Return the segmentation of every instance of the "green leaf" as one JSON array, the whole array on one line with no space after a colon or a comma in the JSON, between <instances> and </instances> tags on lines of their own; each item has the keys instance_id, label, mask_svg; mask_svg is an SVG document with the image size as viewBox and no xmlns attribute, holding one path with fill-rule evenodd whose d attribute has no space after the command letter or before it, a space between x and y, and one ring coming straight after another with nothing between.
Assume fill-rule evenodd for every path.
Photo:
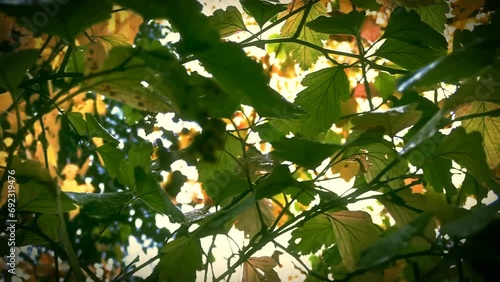
<instances>
[{"instance_id":1,"label":"green leaf","mask_svg":"<svg viewBox=\"0 0 500 282\"><path fill-rule=\"evenodd\" d=\"M340 34L358 36L364 21L365 17L365 12L354 10L347 14L336 14L330 17L321 16L307 23L307 27L313 30L321 33L332 34Z\"/></svg>"},{"instance_id":2,"label":"green leaf","mask_svg":"<svg viewBox=\"0 0 500 282\"><path fill-rule=\"evenodd\" d=\"M130 126L134 125L136 123L144 118L142 114L141 114L139 110L135 109L124 104L122 107L123 114L125 119L125 123Z\"/></svg>"},{"instance_id":3,"label":"green leaf","mask_svg":"<svg viewBox=\"0 0 500 282\"><path fill-rule=\"evenodd\" d=\"M82 113L78 112L70 112L66 114L68 119L76 131L80 136L85 136L89 138L96 137L102 138L105 140L110 142L114 144L120 143L100 124L98 122L92 114L88 113L85 114L85 120L83 117Z\"/></svg>"},{"instance_id":4,"label":"green leaf","mask_svg":"<svg viewBox=\"0 0 500 282\"><path fill-rule=\"evenodd\" d=\"M306 136L313 136L325 131L331 127L333 123L340 120L341 112L341 103L349 98L349 83L343 68L339 67L331 67L309 74L302 80L301 84L308 87L298 94L294 103L302 108L307 114L305 117L301 117L300 122L300 132Z\"/></svg>"},{"instance_id":5,"label":"green leaf","mask_svg":"<svg viewBox=\"0 0 500 282\"><path fill-rule=\"evenodd\" d=\"M439 220L440 224L446 224L466 214L467 210L460 208L455 205L449 203L444 194L437 193L432 189L426 190L425 194L412 193L411 189L406 189L393 194L395 196L381 201L395 219L398 225L407 224L417 216L420 211L426 211L434 214ZM431 227L430 234L426 233L427 239L434 240L435 238L435 232L433 232Z\"/></svg>"},{"instance_id":6,"label":"green leaf","mask_svg":"<svg viewBox=\"0 0 500 282\"><path fill-rule=\"evenodd\" d=\"M20 188L17 205L16 207L18 211L24 211L37 212L47 214L56 214L58 213L55 189L60 189L51 183L45 183L32 179L25 183L20 184ZM65 212L75 209L73 202L65 193L61 192L60 197L61 197L62 211Z\"/></svg>"},{"instance_id":7,"label":"green leaf","mask_svg":"<svg viewBox=\"0 0 500 282\"><path fill-rule=\"evenodd\" d=\"M0 53L0 65L3 66L0 70L0 87L4 87L9 91L17 98L19 90L18 86L24 78L27 71L36 61L38 57L38 52L35 50L22 50L17 52Z\"/></svg>"},{"instance_id":8,"label":"green leaf","mask_svg":"<svg viewBox=\"0 0 500 282\"><path fill-rule=\"evenodd\" d=\"M457 83L461 80L475 76L486 67L493 64L495 56L496 47L489 42L485 43L478 43L456 51L449 55L439 59L426 66L420 65L421 69L402 79L398 84L398 91L403 91L412 87L421 87L434 85L440 82L453 83Z\"/></svg>"},{"instance_id":9,"label":"green leaf","mask_svg":"<svg viewBox=\"0 0 500 282\"><path fill-rule=\"evenodd\" d=\"M327 248L335 243L335 236L333 232L332 223L330 219L325 215L321 214L305 222L302 226L297 228L291 233L292 237L289 241L289 247L291 251L301 255L307 255L316 252L322 248L323 246Z\"/></svg>"},{"instance_id":10,"label":"green leaf","mask_svg":"<svg viewBox=\"0 0 500 282\"><path fill-rule=\"evenodd\" d=\"M447 234L454 237L461 238L466 238L480 231L484 228L493 220L498 216L498 212L500 209L500 201L496 199L496 201L489 205L485 207L479 209L473 212L470 212L466 215L457 220L447 224L443 226L440 230L442 234Z\"/></svg>"},{"instance_id":11,"label":"green leaf","mask_svg":"<svg viewBox=\"0 0 500 282\"><path fill-rule=\"evenodd\" d=\"M440 33L443 33L445 28L445 24L447 20L446 15L450 9L448 2L443 0L437 0L434 4L430 5L425 5L418 7L412 9L417 12L420 17L422 21L426 23Z\"/></svg>"},{"instance_id":12,"label":"green leaf","mask_svg":"<svg viewBox=\"0 0 500 282\"><path fill-rule=\"evenodd\" d=\"M268 86L269 79L264 73L261 65L249 58L239 46L234 43L226 42L224 43L219 43L212 48L204 52L198 54L198 58L202 63L206 70L211 73L220 85L222 89L229 93L245 98L251 106L255 108L260 116L287 118L294 118L296 114L303 112L287 101L277 92Z\"/></svg>"},{"instance_id":13,"label":"green leaf","mask_svg":"<svg viewBox=\"0 0 500 282\"><path fill-rule=\"evenodd\" d=\"M246 27L241 15L241 14L237 8L233 6L229 6L224 10L220 9L216 10L212 16L208 17L209 23L220 33L221 37L226 37L241 31L245 31Z\"/></svg>"},{"instance_id":14,"label":"green leaf","mask_svg":"<svg viewBox=\"0 0 500 282\"><path fill-rule=\"evenodd\" d=\"M116 192L99 194L97 193L74 193L70 192L66 193L75 203L83 208L83 212L92 217L100 218L104 218L117 215L125 205L129 204L133 197L133 195L129 192L125 191L123 192Z\"/></svg>"},{"instance_id":15,"label":"green leaf","mask_svg":"<svg viewBox=\"0 0 500 282\"><path fill-rule=\"evenodd\" d=\"M246 191L250 189L249 183L246 178L226 171L226 174L218 174L218 178L211 179L211 181L203 182L203 187L207 194L213 199L215 203L220 204L223 200L229 199Z\"/></svg>"},{"instance_id":16,"label":"green leaf","mask_svg":"<svg viewBox=\"0 0 500 282\"><path fill-rule=\"evenodd\" d=\"M374 54L374 56L378 56L387 59L400 66L408 70L415 70L419 68L423 67L438 58L441 53L435 50L429 48L417 46L412 44L394 39L388 38L382 45Z\"/></svg>"},{"instance_id":17,"label":"green leaf","mask_svg":"<svg viewBox=\"0 0 500 282\"><path fill-rule=\"evenodd\" d=\"M124 159L124 154L121 150L117 149L115 145L110 143L106 143L96 149L103 161L107 171L112 178L116 178L118 175L121 160Z\"/></svg>"},{"instance_id":18,"label":"green leaf","mask_svg":"<svg viewBox=\"0 0 500 282\"><path fill-rule=\"evenodd\" d=\"M401 227L396 231L378 241L363 252L359 260L358 267L364 269L376 266L388 262L402 251L402 249L409 245L411 239L422 232L432 218L432 213L424 213L410 223Z\"/></svg>"},{"instance_id":19,"label":"green leaf","mask_svg":"<svg viewBox=\"0 0 500 282\"><path fill-rule=\"evenodd\" d=\"M298 63L302 70L307 70L312 66L322 54L318 51L303 45L298 45L290 43L285 44L286 45L291 45L292 55L293 59ZM280 33L281 37L292 37L296 32L304 15L304 10L303 10L288 18L282 28ZM306 25L304 25L297 38L298 39L320 46L324 46L322 40L326 40L327 36L326 34L315 32ZM321 15L326 15L326 6L321 2L313 4L305 21L306 24ZM283 17L304 6L306 0L295 0L289 4L288 9L278 15L278 19Z\"/></svg>"},{"instance_id":20,"label":"green leaf","mask_svg":"<svg viewBox=\"0 0 500 282\"><path fill-rule=\"evenodd\" d=\"M379 72L378 76L375 78L374 85L380 96L385 99L389 97L394 93L396 84L395 82L395 78L391 75L385 72Z\"/></svg>"},{"instance_id":21,"label":"green leaf","mask_svg":"<svg viewBox=\"0 0 500 282\"><path fill-rule=\"evenodd\" d=\"M99 137L104 139L105 140L115 144L116 144L120 143L100 124L98 122L92 114L88 113L86 113L86 120L88 132L89 137Z\"/></svg>"},{"instance_id":22,"label":"green leaf","mask_svg":"<svg viewBox=\"0 0 500 282\"><path fill-rule=\"evenodd\" d=\"M446 50L448 45L444 36L422 21L416 13L412 11L407 12L404 8L401 7L394 10L390 18L386 29L382 37L383 38L389 38L394 39L414 45L422 47L429 47L441 50Z\"/></svg>"},{"instance_id":23,"label":"green leaf","mask_svg":"<svg viewBox=\"0 0 500 282\"><path fill-rule=\"evenodd\" d=\"M154 210L158 212L169 216L170 219L175 222L183 222L186 220L184 214L173 204L165 193L164 193L159 184L154 177L150 174L146 174L141 167L136 167L134 171L136 182L136 189L138 197Z\"/></svg>"},{"instance_id":24,"label":"green leaf","mask_svg":"<svg viewBox=\"0 0 500 282\"><path fill-rule=\"evenodd\" d=\"M159 112L175 112L179 113L183 100L186 96L185 91L188 75L185 69L171 53L168 49L156 41L150 42L143 40L138 43L137 48L125 46L116 46L111 49L102 69L103 74L91 79L87 79L86 84L94 90L110 99L120 101L128 106L142 111ZM145 87L143 81L147 83L147 87Z\"/></svg>"},{"instance_id":25,"label":"green leaf","mask_svg":"<svg viewBox=\"0 0 500 282\"><path fill-rule=\"evenodd\" d=\"M250 209L250 208L254 208L257 202L254 194L250 194L245 197L239 201L237 205L233 205L229 208L220 210L217 212L203 218L200 222L201 228L196 232L199 237L203 237L216 234L227 234L232 227L237 217L242 213Z\"/></svg>"},{"instance_id":26,"label":"green leaf","mask_svg":"<svg viewBox=\"0 0 500 282\"><path fill-rule=\"evenodd\" d=\"M55 1L39 3L27 5L0 4L0 10L9 15L16 17L23 26L31 30L35 33L47 33L61 37L69 43L73 43L74 39L88 27L96 23L107 20L110 17L113 6L111 2L96 0L81 1L77 0L71 0L69 1Z\"/></svg>"},{"instance_id":27,"label":"green leaf","mask_svg":"<svg viewBox=\"0 0 500 282\"><path fill-rule=\"evenodd\" d=\"M337 244L345 266L351 271L355 270L359 259L362 252L379 238L379 232L373 223L369 214L361 211L350 211L346 210L329 214L331 223L334 231Z\"/></svg>"},{"instance_id":28,"label":"green leaf","mask_svg":"<svg viewBox=\"0 0 500 282\"><path fill-rule=\"evenodd\" d=\"M445 137L438 147L437 150L433 156L440 156L451 159L467 169L469 173L477 179L481 185L498 191L499 185L494 181L486 162L486 157L482 143L482 138L480 133L476 132L467 133L463 127L458 127Z\"/></svg>"},{"instance_id":29,"label":"green leaf","mask_svg":"<svg viewBox=\"0 0 500 282\"><path fill-rule=\"evenodd\" d=\"M69 121L73 126L77 133L81 136L88 136L87 122L83 118L83 117L82 113L78 112L67 112L66 115Z\"/></svg>"},{"instance_id":30,"label":"green leaf","mask_svg":"<svg viewBox=\"0 0 500 282\"><path fill-rule=\"evenodd\" d=\"M476 179L468 173L466 173L464 180L461 185L459 192L457 194L457 203L464 205L468 197L472 197L476 199L479 205L483 199L487 197L488 191L484 186L480 185Z\"/></svg>"},{"instance_id":31,"label":"green leaf","mask_svg":"<svg viewBox=\"0 0 500 282\"><path fill-rule=\"evenodd\" d=\"M500 142L497 141L500 140L500 120L497 115L496 117L490 116L482 116L462 121L462 125L468 133L473 132L480 132L483 138L483 144L486 155L486 160L490 169L495 169L500 163ZM483 114L492 111L500 111L500 106L497 104L482 102L472 102L472 103L459 107L455 112L456 118L474 114Z\"/></svg>"},{"instance_id":32,"label":"green leaf","mask_svg":"<svg viewBox=\"0 0 500 282\"><path fill-rule=\"evenodd\" d=\"M453 197L456 192L456 188L454 186L452 182L452 176L451 172L452 164L451 160L439 157L426 162L422 168L424 173L425 178L434 189L436 192L441 193L445 190L448 197Z\"/></svg>"},{"instance_id":33,"label":"green leaf","mask_svg":"<svg viewBox=\"0 0 500 282\"><path fill-rule=\"evenodd\" d=\"M132 189L136 187L135 186L134 166L129 160L125 159L121 159L119 163L118 173L117 178L119 182L123 185L128 187Z\"/></svg>"},{"instance_id":34,"label":"green leaf","mask_svg":"<svg viewBox=\"0 0 500 282\"><path fill-rule=\"evenodd\" d=\"M153 149L152 144L148 142L143 142L145 143L133 144L132 144L128 152L128 160L134 168L138 166L142 168L145 171L150 171L151 165L151 154L153 153Z\"/></svg>"},{"instance_id":35,"label":"green leaf","mask_svg":"<svg viewBox=\"0 0 500 282\"><path fill-rule=\"evenodd\" d=\"M258 25L262 28L266 22L267 22L277 15L279 12L283 12L287 8L279 4L273 4L265 1L259 0L242 0L241 2L246 11L254 18Z\"/></svg>"},{"instance_id":36,"label":"green leaf","mask_svg":"<svg viewBox=\"0 0 500 282\"><path fill-rule=\"evenodd\" d=\"M340 149L341 145L326 144L294 137L294 138L285 139L272 143L274 149L271 154L282 159L291 161L301 166L308 168L315 168L321 164L325 159L333 155L335 151Z\"/></svg>"},{"instance_id":37,"label":"green leaf","mask_svg":"<svg viewBox=\"0 0 500 282\"><path fill-rule=\"evenodd\" d=\"M275 141L279 141L280 139L285 138L289 131L285 133L280 130L274 126L271 122L266 123L255 126L253 131L257 132L262 140L266 141L271 143Z\"/></svg>"},{"instance_id":38,"label":"green leaf","mask_svg":"<svg viewBox=\"0 0 500 282\"><path fill-rule=\"evenodd\" d=\"M54 242L60 242L59 223L59 218L57 215L47 214L40 214L36 219L36 225L39 230ZM34 245L40 246L41 245L49 245L49 242L44 238L33 232L27 230L23 230L26 231L25 236L21 236L22 239L19 245L21 246Z\"/></svg>"},{"instance_id":39,"label":"green leaf","mask_svg":"<svg viewBox=\"0 0 500 282\"><path fill-rule=\"evenodd\" d=\"M230 184L238 183L237 176L244 172L240 165L236 160L240 159L243 155L242 147L240 141L234 135L226 134L224 149L215 153L216 161L212 162L204 160L200 160L197 167L199 174L198 180L202 183L205 190L215 197L220 194L224 194L224 190L231 189ZM243 187L249 188L247 184Z\"/></svg>"},{"instance_id":40,"label":"green leaf","mask_svg":"<svg viewBox=\"0 0 500 282\"><path fill-rule=\"evenodd\" d=\"M298 183L292 176L289 171L288 166L282 165L275 167L271 173L258 181L257 185L255 187L256 197L257 199L268 198L280 193L289 187L298 185Z\"/></svg>"},{"instance_id":41,"label":"green leaf","mask_svg":"<svg viewBox=\"0 0 500 282\"><path fill-rule=\"evenodd\" d=\"M364 113L352 118L351 121L354 125L352 129L357 130L367 130L370 128L385 128L384 133L393 138L397 133L406 128L415 124L421 118L421 112L413 109L415 107L407 106L402 106L400 107L393 108L384 112L374 112Z\"/></svg>"},{"instance_id":42,"label":"green leaf","mask_svg":"<svg viewBox=\"0 0 500 282\"><path fill-rule=\"evenodd\" d=\"M196 270L202 270L202 249L199 239L187 237L179 237L162 247L161 251L163 254L158 265L159 273L159 281L177 282L196 281Z\"/></svg>"}]
</instances>

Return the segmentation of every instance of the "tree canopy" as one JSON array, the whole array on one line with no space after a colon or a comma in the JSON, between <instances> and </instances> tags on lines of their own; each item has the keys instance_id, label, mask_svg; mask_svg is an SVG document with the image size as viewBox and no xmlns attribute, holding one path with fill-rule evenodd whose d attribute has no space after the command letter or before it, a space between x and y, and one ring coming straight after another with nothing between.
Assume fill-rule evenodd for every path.
<instances>
[{"instance_id":1,"label":"tree canopy","mask_svg":"<svg viewBox=\"0 0 500 282\"><path fill-rule=\"evenodd\" d=\"M206 1L114 0L20 1L0 1L0 216L2 227L0 278L6 281L407 281L495 281L499 265L500 130L500 49L498 4L494 1L396 0L256 0Z\"/></svg>"}]
</instances>

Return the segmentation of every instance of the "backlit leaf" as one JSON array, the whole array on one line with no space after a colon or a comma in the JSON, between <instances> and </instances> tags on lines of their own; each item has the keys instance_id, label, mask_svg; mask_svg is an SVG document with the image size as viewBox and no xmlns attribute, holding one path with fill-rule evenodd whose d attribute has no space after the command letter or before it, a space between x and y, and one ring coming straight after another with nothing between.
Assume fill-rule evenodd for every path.
<instances>
[{"instance_id":1,"label":"backlit leaf","mask_svg":"<svg viewBox=\"0 0 500 282\"><path fill-rule=\"evenodd\" d=\"M273 268L277 266L277 264L274 258L267 256L261 257L251 257L244 263L243 268L243 275L242 282L277 282L281 281L277 273Z\"/></svg>"},{"instance_id":2,"label":"backlit leaf","mask_svg":"<svg viewBox=\"0 0 500 282\"><path fill-rule=\"evenodd\" d=\"M343 68L339 67L334 67L323 69L309 74L302 80L301 84L308 87L299 93L294 103L302 108L307 114L300 119L300 132L306 136L313 136L330 128L332 124L340 119L341 113L341 104L347 100L349 96L349 83Z\"/></svg>"},{"instance_id":3,"label":"backlit leaf","mask_svg":"<svg viewBox=\"0 0 500 282\"><path fill-rule=\"evenodd\" d=\"M270 20L274 17L280 12L286 10L286 7L279 4L273 4L265 1L259 0L241 0L243 6L255 20L260 27L262 28L266 22Z\"/></svg>"},{"instance_id":4,"label":"backlit leaf","mask_svg":"<svg viewBox=\"0 0 500 282\"><path fill-rule=\"evenodd\" d=\"M119 169L121 160L124 159L124 153L116 147L116 145L110 143L106 143L96 149L103 161L107 171L110 176L114 178L118 176Z\"/></svg>"},{"instance_id":5,"label":"backlit leaf","mask_svg":"<svg viewBox=\"0 0 500 282\"><path fill-rule=\"evenodd\" d=\"M300 67L305 70L310 68L317 60L321 54L319 51L310 48L302 45L296 45L294 43L291 47L293 58L298 62ZM328 35L314 31L306 25L304 25L297 38L319 46L323 46L322 40L326 40ZM288 18L282 28L280 35L283 37L292 37L295 33L300 24L301 20L304 15L304 11L302 11ZM321 1L312 5L312 6L307 16L306 23L310 22L319 16L326 14L326 7ZM293 0L288 6L288 10L279 14L278 19L304 6L306 2L305 0ZM287 43L286 45L291 45L291 43Z\"/></svg>"},{"instance_id":6,"label":"backlit leaf","mask_svg":"<svg viewBox=\"0 0 500 282\"><path fill-rule=\"evenodd\" d=\"M329 214L340 253L343 259L343 262L350 271L355 270L359 259L362 252L379 238L379 232L373 223L369 214L361 211L350 211L346 210Z\"/></svg>"},{"instance_id":7,"label":"backlit leaf","mask_svg":"<svg viewBox=\"0 0 500 282\"><path fill-rule=\"evenodd\" d=\"M292 237L289 241L289 248L293 251L301 255L306 255L320 250L323 246L327 248L335 243L335 237L331 220L325 215L319 215L308 221L292 232Z\"/></svg>"},{"instance_id":8,"label":"backlit leaf","mask_svg":"<svg viewBox=\"0 0 500 282\"><path fill-rule=\"evenodd\" d=\"M150 171L151 163L151 155L153 151L152 143L146 142L143 143L136 144L132 144L128 152L128 161L133 165L134 169L136 166L140 166L144 171Z\"/></svg>"},{"instance_id":9,"label":"backlit leaf","mask_svg":"<svg viewBox=\"0 0 500 282\"><path fill-rule=\"evenodd\" d=\"M483 136L483 144L486 155L486 159L490 169L496 168L500 163L500 141L500 119L497 117L487 116L478 117L462 121L462 126L469 132L477 131ZM500 111L500 106L497 104L482 102L474 102L461 106L455 111L456 117L460 117L475 114L480 114L496 110L496 111Z\"/></svg>"},{"instance_id":10,"label":"backlit leaf","mask_svg":"<svg viewBox=\"0 0 500 282\"><path fill-rule=\"evenodd\" d=\"M208 17L209 23L220 33L221 37L226 37L236 33L242 31L246 30L246 27L241 15L237 8L233 6L228 6L225 11L220 9L216 10L212 16Z\"/></svg>"},{"instance_id":11,"label":"backlit leaf","mask_svg":"<svg viewBox=\"0 0 500 282\"><path fill-rule=\"evenodd\" d=\"M362 168L365 173L366 181L370 182L374 179L390 164L394 161L399 158L397 151L393 147L392 143L385 140L376 140L376 139L368 144L359 144L361 145L352 144L344 154L345 158L357 159L365 166ZM403 179L394 179L395 178L405 173L408 169L407 164L404 160L400 160L397 164L386 172L379 180L384 180L393 179L387 184L392 188L396 189L404 186Z\"/></svg>"},{"instance_id":12,"label":"backlit leaf","mask_svg":"<svg viewBox=\"0 0 500 282\"><path fill-rule=\"evenodd\" d=\"M391 75L387 73L383 72L379 72L378 76L375 78L374 85L379 94L382 98L386 98L390 97L394 93L396 84L395 82L395 78Z\"/></svg>"},{"instance_id":13,"label":"backlit leaf","mask_svg":"<svg viewBox=\"0 0 500 282\"><path fill-rule=\"evenodd\" d=\"M445 29L445 24L447 20L446 14L449 12L449 5L447 1L441 0L437 0L434 4L430 5L423 5L419 7L413 8L417 13L420 17L422 21L426 23L440 33L443 33ZM475 2L474 0L470 2Z\"/></svg>"}]
</instances>

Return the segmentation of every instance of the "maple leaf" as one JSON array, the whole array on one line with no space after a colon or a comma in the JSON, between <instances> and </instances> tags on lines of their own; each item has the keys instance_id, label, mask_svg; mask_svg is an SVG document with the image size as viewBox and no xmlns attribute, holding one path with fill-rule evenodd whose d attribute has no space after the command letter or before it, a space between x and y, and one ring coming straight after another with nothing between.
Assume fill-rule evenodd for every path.
<instances>
[{"instance_id":1,"label":"maple leaf","mask_svg":"<svg viewBox=\"0 0 500 282\"><path fill-rule=\"evenodd\" d=\"M298 62L300 67L304 70L309 69L317 60L320 55L321 57L321 52L302 45L293 44L290 48L293 58ZM280 35L283 37L292 37L298 28L304 15L304 11L302 11L288 18L282 28ZM328 35L316 32L304 25L297 38L297 39L309 42L319 46L323 46L322 40L326 40ZM311 21L320 16L326 14L326 6L320 1L312 6L307 16L306 23ZM304 0L295 0L288 5L288 9L277 16L281 18L298 9L304 6ZM290 42L285 44L291 44Z\"/></svg>"}]
</instances>

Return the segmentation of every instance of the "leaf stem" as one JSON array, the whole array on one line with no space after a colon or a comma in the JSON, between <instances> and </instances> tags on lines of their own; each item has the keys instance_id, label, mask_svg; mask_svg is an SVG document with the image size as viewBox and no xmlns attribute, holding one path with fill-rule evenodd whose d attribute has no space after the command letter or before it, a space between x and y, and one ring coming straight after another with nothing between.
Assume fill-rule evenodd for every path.
<instances>
[{"instance_id":1,"label":"leaf stem","mask_svg":"<svg viewBox=\"0 0 500 282\"><path fill-rule=\"evenodd\" d=\"M309 0L305 6L305 9L300 22L295 32L292 37L292 38L297 39L302 31L303 28L305 24L310 11L314 2L310 0Z\"/></svg>"},{"instance_id":2,"label":"leaf stem","mask_svg":"<svg viewBox=\"0 0 500 282\"><path fill-rule=\"evenodd\" d=\"M374 111L374 107L372 99L372 95L368 80L367 79L366 63L365 52L362 42L360 35L356 36L356 40L358 48L358 51L361 57L361 67L365 91L369 105L371 111Z\"/></svg>"}]
</instances>

